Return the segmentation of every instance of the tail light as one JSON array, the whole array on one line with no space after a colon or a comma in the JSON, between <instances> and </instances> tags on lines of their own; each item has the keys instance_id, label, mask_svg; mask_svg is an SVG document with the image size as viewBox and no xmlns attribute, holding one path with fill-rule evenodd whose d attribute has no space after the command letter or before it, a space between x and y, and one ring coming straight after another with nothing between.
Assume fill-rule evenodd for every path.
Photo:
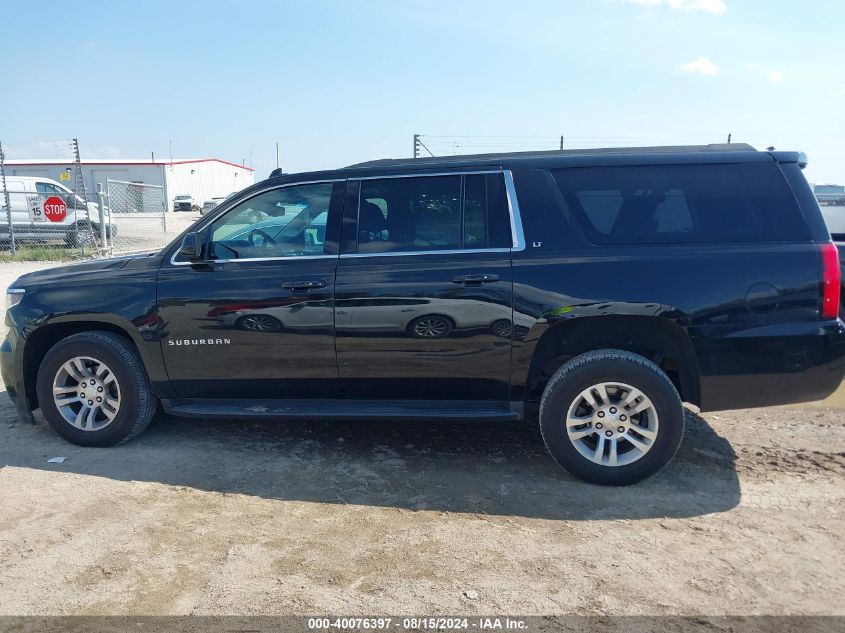
<instances>
[{"instance_id":1,"label":"tail light","mask_svg":"<svg viewBox=\"0 0 845 633\"><path fill-rule=\"evenodd\" d=\"M821 245L822 265L822 292L821 319L834 319L839 316L840 290L842 278L837 247L832 242Z\"/></svg>"}]
</instances>

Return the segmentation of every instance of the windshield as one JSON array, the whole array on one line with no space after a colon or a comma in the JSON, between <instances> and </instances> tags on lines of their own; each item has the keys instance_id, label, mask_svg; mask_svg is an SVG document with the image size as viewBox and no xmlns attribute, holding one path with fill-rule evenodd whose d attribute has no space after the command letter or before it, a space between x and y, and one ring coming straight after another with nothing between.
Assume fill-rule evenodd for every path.
<instances>
[{"instance_id":1,"label":"windshield","mask_svg":"<svg viewBox=\"0 0 845 633\"><path fill-rule=\"evenodd\" d=\"M177 195L176 198L176 200L188 200L192 197L189 195Z\"/></svg>"}]
</instances>

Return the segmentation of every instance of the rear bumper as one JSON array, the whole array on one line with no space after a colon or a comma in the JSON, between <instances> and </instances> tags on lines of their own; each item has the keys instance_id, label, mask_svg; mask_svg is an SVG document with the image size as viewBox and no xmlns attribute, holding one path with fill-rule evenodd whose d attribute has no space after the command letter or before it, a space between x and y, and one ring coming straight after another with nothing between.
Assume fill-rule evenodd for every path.
<instances>
[{"instance_id":1,"label":"rear bumper","mask_svg":"<svg viewBox=\"0 0 845 633\"><path fill-rule=\"evenodd\" d=\"M792 323L758 328L719 338L699 338L696 345L701 365L701 410L708 411L781 405L822 400L838 389L845 374L845 324L840 320L815 323Z\"/></svg>"}]
</instances>

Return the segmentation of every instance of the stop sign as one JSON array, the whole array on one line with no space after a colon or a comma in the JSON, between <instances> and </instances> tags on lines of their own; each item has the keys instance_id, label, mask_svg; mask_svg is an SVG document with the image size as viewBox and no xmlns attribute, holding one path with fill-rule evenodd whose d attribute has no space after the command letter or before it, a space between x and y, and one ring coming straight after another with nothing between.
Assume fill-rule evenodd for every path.
<instances>
[{"instance_id":1,"label":"stop sign","mask_svg":"<svg viewBox=\"0 0 845 633\"><path fill-rule=\"evenodd\" d=\"M49 196L44 202L42 206L44 214L50 222L61 222L67 217L67 205L63 199L57 196Z\"/></svg>"}]
</instances>

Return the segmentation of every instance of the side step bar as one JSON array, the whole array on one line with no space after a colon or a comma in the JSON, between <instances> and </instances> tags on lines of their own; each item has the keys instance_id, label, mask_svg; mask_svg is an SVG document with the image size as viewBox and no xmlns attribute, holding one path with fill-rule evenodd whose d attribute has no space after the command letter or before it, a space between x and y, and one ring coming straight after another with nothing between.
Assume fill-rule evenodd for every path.
<instances>
[{"instance_id":1,"label":"side step bar","mask_svg":"<svg viewBox=\"0 0 845 633\"><path fill-rule=\"evenodd\" d=\"M385 401L363 400L238 400L216 399L162 399L162 406L167 413L176 416L198 418L281 419L403 419L426 420L449 419L515 421L520 419L520 414L508 402L476 401Z\"/></svg>"}]
</instances>

